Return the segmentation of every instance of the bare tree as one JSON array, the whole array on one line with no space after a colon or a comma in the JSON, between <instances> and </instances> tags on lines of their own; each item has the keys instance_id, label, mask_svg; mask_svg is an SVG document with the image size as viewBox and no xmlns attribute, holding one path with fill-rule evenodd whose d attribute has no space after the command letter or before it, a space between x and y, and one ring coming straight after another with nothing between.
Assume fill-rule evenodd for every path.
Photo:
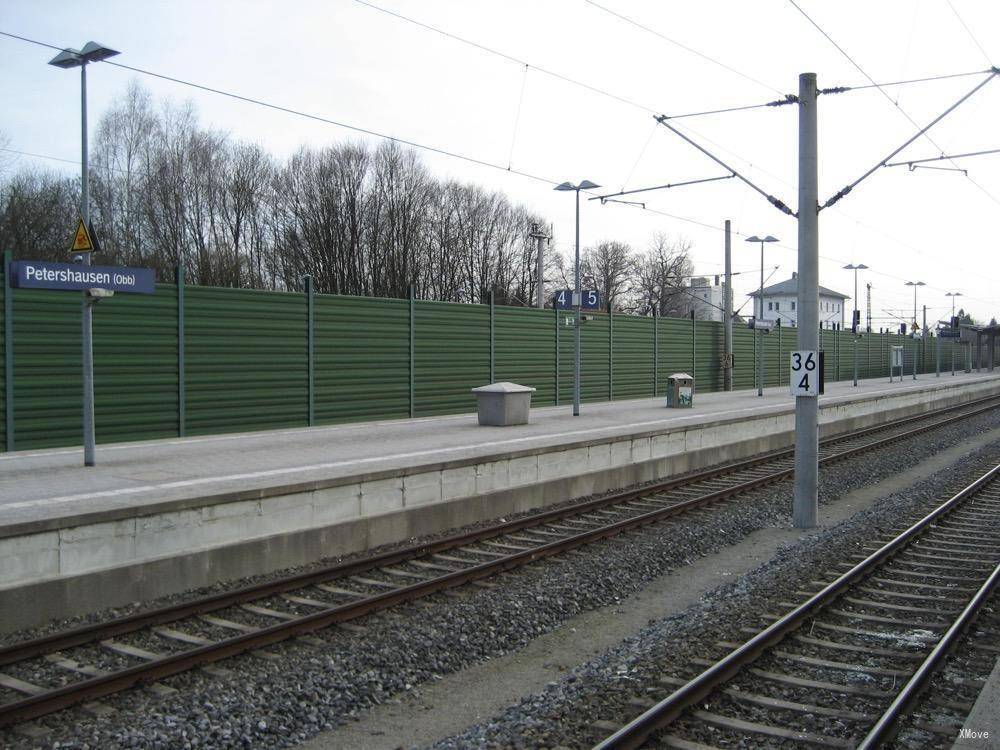
<instances>
[{"instance_id":1,"label":"bare tree","mask_svg":"<svg viewBox=\"0 0 1000 750\"><path fill-rule=\"evenodd\" d=\"M201 125L192 103L155 105L149 92L134 81L99 120L93 151L92 194L94 221L108 261L153 267L161 278L172 278L174 266L183 265L192 284L297 289L309 273L321 292L401 297L414 285L421 297L481 302L493 291L499 303L524 304L535 288L534 244L528 236L531 223L545 223L502 195L474 185L434 180L415 151L391 142L372 148L360 142L333 145L322 149L302 148L280 164L256 144L235 142L224 134ZM22 172L0 180L3 207L0 236L19 253L45 258L45 250L61 255L65 242L52 236L69 232L78 185L48 173Z\"/></svg>"},{"instance_id":2,"label":"bare tree","mask_svg":"<svg viewBox=\"0 0 1000 750\"><path fill-rule=\"evenodd\" d=\"M655 312L656 316L683 316L688 314L692 308L691 297L681 290L693 271L693 264L689 256L691 242L683 238L672 239L661 232L652 237L648 251L637 261L635 273L633 308L635 312L648 315Z\"/></svg>"},{"instance_id":3,"label":"bare tree","mask_svg":"<svg viewBox=\"0 0 1000 750\"><path fill-rule=\"evenodd\" d=\"M592 277L597 288L600 292L604 302L621 309L622 303L628 304L624 297L631 287L635 276L636 259L630 245L621 241L605 240L590 248L586 248L581 255L581 270L583 275Z\"/></svg>"},{"instance_id":4,"label":"bare tree","mask_svg":"<svg viewBox=\"0 0 1000 750\"><path fill-rule=\"evenodd\" d=\"M146 247L143 197L147 188L153 137L158 125L150 93L133 80L124 94L100 119L92 148L91 179L92 220L99 235L102 249L109 261L135 265L143 264L150 250Z\"/></svg>"},{"instance_id":5,"label":"bare tree","mask_svg":"<svg viewBox=\"0 0 1000 750\"><path fill-rule=\"evenodd\" d=\"M0 248L11 250L14 257L58 261L66 261L69 256L71 235L78 212L79 188L77 181L52 172L39 170L22 170L0 185Z\"/></svg>"}]
</instances>

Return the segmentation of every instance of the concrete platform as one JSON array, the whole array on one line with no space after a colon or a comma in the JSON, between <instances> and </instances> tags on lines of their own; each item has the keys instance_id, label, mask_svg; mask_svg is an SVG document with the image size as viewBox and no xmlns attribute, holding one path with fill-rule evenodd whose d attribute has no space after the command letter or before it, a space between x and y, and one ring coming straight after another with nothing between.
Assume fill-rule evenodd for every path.
<instances>
[{"instance_id":1,"label":"concrete platform","mask_svg":"<svg viewBox=\"0 0 1000 750\"><path fill-rule=\"evenodd\" d=\"M81 451L61 449L0 455L0 631L96 608L149 598L222 580L309 562L689 470L791 445L794 399L783 387L767 389L761 399L753 392L696 394L694 409L666 410L663 398L582 405L582 416L574 418L568 406L533 409L528 426L480 427L474 414L102 446L97 449L97 467L83 468ZM1000 393L1000 376L988 374L941 375L890 383L885 379L831 385L820 399L823 436Z\"/></svg>"},{"instance_id":2,"label":"concrete platform","mask_svg":"<svg viewBox=\"0 0 1000 750\"><path fill-rule=\"evenodd\" d=\"M969 750L974 748L980 750L1000 750L1000 659L999 657L963 728L965 737L961 731L958 738L952 746L954 750Z\"/></svg>"}]
</instances>

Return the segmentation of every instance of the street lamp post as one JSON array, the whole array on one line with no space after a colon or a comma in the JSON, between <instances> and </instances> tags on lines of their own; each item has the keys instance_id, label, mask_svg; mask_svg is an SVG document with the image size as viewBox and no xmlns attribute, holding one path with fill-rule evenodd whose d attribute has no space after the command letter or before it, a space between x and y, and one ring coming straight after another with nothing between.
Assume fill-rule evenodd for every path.
<instances>
[{"instance_id":1,"label":"street lamp post","mask_svg":"<svg viewBox=\"0 0 1000 750\"><path fill-rule=\"evenodd\" d=\"M90 40L81 50L68 48L63 50L51 60L48 64L65 69L79 67L81 72L81 192L80 214L83 221L89 232L89 178L86 69L88 63L105 60L120 53ZM82 292L82 348L83 370L83 426L84 466L95 466L95 447L92 334L92 301L86 292ZM82 253L82 265L90 265L90 253Z\"/></svg>"},{"instance_id":2,"label":"street lamp post","mask_svg":"<svg viewBox=\"0 0 1000 750\"><path fill-rule=\"evenodd\" d=\"M853 384L856 388L858 384L858 359L857 355L858 333L858 328L860 324L860 312L858 308L857 287L857 271L869 269L865 264L849 264L842 267L846 270L854 270L854 309L852 313L852 326L854 353L854 367Z\"/></svg>"},{"instance_id":3,"label":"street lamp post","mask_svg":"<svg viewBox=\"0 0 1000 750\"><path fill-rule=\"evenodd\" d=\"M763 239L755 235L750 237L746 238L746 242L756 242L760 243L760 283L759 292L760 314L759 319L763 319L763 307L764 303L763 298L764 272L764 243L778 242L780 240L770 235L766 235ZM756 330L758 342L758 397L762 397L764 376L763 365L763 330Z\"/></svg>"},{"instance_id":4,"label":"street lamp post","mask_svg":"<svg viewBox=\"0 0 1000 750\"><path fill-rule=\"evenodd\" d=\"M912 329L914 333L917 329L917 287L926 285L921 281L909 281L904 284L913 287L914 294L913 325ZM913 380L917 380L917 373L916 338L915 340L913 360L914 358Z\"/></svg>"},{"instance_id":5,"label":"street lamp post","mask_svg":"<svg viewBox=\"0 0 1000 750\"><path fill-rule=\"evenodd\" d=\"M952 298L952 306L951 319L949 322L953 321L955 317L955 298L958 296L963 296L961 292L949 292L944 295ZM955 373L954 340L952 340L951 349L951 373L953 377Z\"/></svg>"},{"instance_id":6,"label":"street lamp post","mask_svg":"<svg viewBox=\"0 0 1000 750\"><path fill-rule=\"evenodd\" d=\"M575 259L573 305L575 312L574 376L573 409L573 416L580 416L580 375L581 353L581 311L582 299L580 281L580 201L579 194L580 190L597 188L601 186L588 180L584 180L576 185L566 181L553 188L558 191L574 191L576 195L575 208Z\"/></svg>"}]
</instances>

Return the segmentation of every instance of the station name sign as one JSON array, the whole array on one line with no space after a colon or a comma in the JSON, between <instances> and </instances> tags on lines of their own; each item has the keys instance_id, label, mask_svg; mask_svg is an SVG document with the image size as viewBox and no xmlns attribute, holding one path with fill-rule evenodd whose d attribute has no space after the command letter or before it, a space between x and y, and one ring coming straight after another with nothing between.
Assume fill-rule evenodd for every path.
<instances>
[{"instance_id":1,"label":"station name sign","mask_svg":"<svg viewBox=\"0 0 1000 750\"><path fill-rule=\"evenodd\" d=\"M124 267L87 266L77 264L22 260L10 262L11 287L25 288L85 291L94 288L126 293L152 294L155 290L155 274L153 269Z\"/></svg>"}]
</instances>

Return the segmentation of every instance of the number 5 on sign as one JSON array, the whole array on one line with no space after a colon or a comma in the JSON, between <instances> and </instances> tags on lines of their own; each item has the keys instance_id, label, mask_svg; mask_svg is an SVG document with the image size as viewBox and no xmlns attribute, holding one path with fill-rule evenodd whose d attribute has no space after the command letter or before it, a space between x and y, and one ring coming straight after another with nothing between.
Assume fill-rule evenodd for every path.
<instances>
[{"instance_id":1,"label":"number 5 on sign","mask_svg":"<svg viewBox=\"0 0 1000 750\"><path fill-rule=\"evenodd\" d=\"M792 351L790 355L790 393L795 396L817 396L819 389L818 356L816 351Z\"/></svg>"}]
</instances>

